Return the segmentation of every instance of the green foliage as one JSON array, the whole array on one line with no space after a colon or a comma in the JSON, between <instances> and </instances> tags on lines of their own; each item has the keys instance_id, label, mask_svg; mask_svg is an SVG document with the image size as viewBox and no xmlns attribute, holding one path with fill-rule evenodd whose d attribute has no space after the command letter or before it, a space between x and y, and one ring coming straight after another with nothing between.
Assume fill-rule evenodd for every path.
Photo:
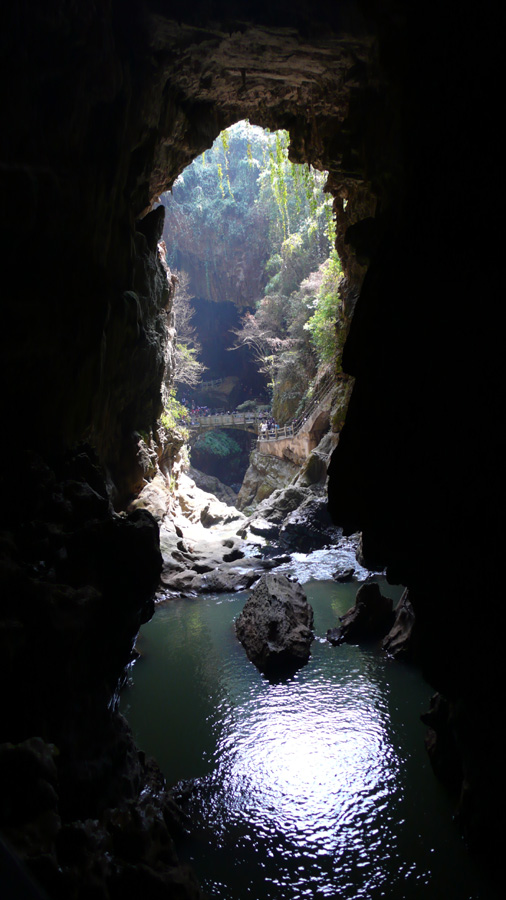
<instances>
[{"instance_id":1,"label":"green foliage","mask_svg":"<svg viewBox=\"0 0 506 900\"><path fill-rule=\"evenodd\" d=\"M243 121L222 132L210 150L193 162L175 182L171 193L163 195L162 201L166 208L166 228L167 262L171 268L181 268L179 246L183 251L190 234L198 234L202 253L208 245L210 263L218 246L247 248L248 254L257 244L262 243L265 263L269 258L269 251L279 262L279 271L272 270L271 278L276 277L283 267L282 248L284 240L293 241L294 236L299 235L306 258L305 276L327 257L332 237L329 231L329 222L332 218L331 198L322 191L327 176L310 167L293 164L288 158L289 136L287 131L269 132Z\"/></svg>"},{"instance_id":2,"label":"green foliage","mask_svg":"<svg viewBox=\"0 0 506 900\"><path fill-rule=\"evenodd\" d=\"M256 411L258 407L257 400L249 399L240 404L236 406L236 411L241 413L252 412Z\"/></svg>"},{"instance_id":3,"label":"green foliage","mask_svg":"<svg viewBox=\"0 0 506 900\"><path fill-rule=\"evenodd\" d=\"M201 381L201 377L204 367L197 357L198 349L194 347L190 347L186 344L180 343L178 340L175 345L175 353L176 369L174 379L177 384L186 384L192 386L196 385Z\"/></svg>"},{"instance_id":4,"label":"green foliage","mask_svg":"<svg viewBox=\"0 0 506 900\"><path fill-rule=\"evenodd\" d=\"M178 437L184 440L188 440L189 432L185 424L189 414L187 409L181 402L177 400L175 394L177 390L173 386L167 393L164 410L160 418L160 423L166 431L174 434Z\"/></svg>"},{"instance_id":5,"label":"green foliage","mask_svg":"<svg viewBox=\"0 0 506 900\"><path fill-rule=\"evenodd\" d=\"M333 254L324 265L324 275L314 303L314 312L304 326L311 336L312 341L317 352L320 363L324 364L336 359L339 348L338 344L339 338L337 325L339 321L340 303L338 292L339 284L342 273L340 262L336 254Z\"/></svg>"},{"instance_id":6,"label":"green foliage","mask_svg":"<svg viewBox=\"0 0 506 900\"><path fill-rule=\"evenodd\" d=\"M211 296L223 279L216 277L232 270L237 258L242 271L263 272L262 291L236 331L237 345L246 344L251 348L272 389L274 402L281 410L278 420L282 424L302 402L308 388L318 371L336 357L339 347L340 306L338 296L340 268L335 251L335 227L331 197L325 193L326 174L308 166L295 164L288 158L289 136L287 131L270 132L242 121L223 132L203 158L197 159L175 183L168 207L167 241L169 266L178 268L178 247L187 245L190 256L201 269L200 283L213 299L237 300L237 296ZM238 279L231 278L229 290L237 290ZM220 255L226 259L218 272L216 261ZM198 248L187 236L199 235Z\"/></svg>"},{"instance_id":7,"label":"green foliage","mask_svg":"<svg viewBox=\"0 0 506 900\"><path fill-rule=\"evenodd\" d=\"M225 432L217 430L213 430L200 435L193 446L197 450L204 452L223 458L240 453L241 449L238 443Z\"/></svg>"},{"instance_id":8,"label":"green foliage","mask_svg":"<svg viewBox=\"0 0 506 900\"><path fill-rule=\"evenodd\" d=\"M174 348L174 364L173 379L176 384L195 387L201 380L205 366L199 361L198 356L202 348L196 337L196 330L192 322L194 312L191 302L192 298L189 292L188 283L188 277L185 272L176 273L178 281L173 303L173 320L176 333L176 338Z\"/></svg>"}]
</instances>

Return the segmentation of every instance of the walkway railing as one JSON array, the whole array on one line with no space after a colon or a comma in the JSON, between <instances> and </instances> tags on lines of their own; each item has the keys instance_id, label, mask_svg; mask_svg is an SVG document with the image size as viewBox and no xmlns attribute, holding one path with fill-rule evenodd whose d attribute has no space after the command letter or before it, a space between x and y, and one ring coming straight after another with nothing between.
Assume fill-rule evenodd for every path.
<instances>
[{"instance_id":1,"label":"walkway railing","mask_svg":"<svg viewBox=\"0 0 506 900\"><path fill-rule=\"evenodd\" d=\"M189 425L190 428L232 427L241 428L245 430L255 430L258 434L258 441L277 441L292 437L307 429L307 424L332 388L334 383L333 374L329 373L320 383L317 390L311 399L306 405L300 416L291 425L268 427L262 431L262 427L266 425L264 416L259 416L256 412L219 414L202 416L192 415Z\"/></svg>"},{"instance_id":2,"label":"walkway railing","mask_svg":"<svg viewBox=\"0 0 506 900\"><path fill-rule=\"evenodd\" d=\"M331 390L335 382L333 373L329 373L321 381L316 392L306 405L298 418L291 425L280 428L270 429L266 432L259 432L258 441L274 441L283 439L287 437L293 437L307 429L304 427L311 417L318 409L325 398Z\"/></svg>"},{"instance_id":3,"label":"walkway railing","mask_svg":"<svg viewBox=\"0 0 506 900\"><path fill-rule=\"evenodd\" d=\"M201 416L195 415L191 415L190 427L204 427L227 426L249 428L255 428L257 431L259 419L256 413L232 413L230 414L221 414Z\"/></svg>"},{"instance_id":4,"label":"walkway railing","mask_svg":"<svg viewBox=\"0 0 506 900\"><path fill-rule=\"evenodd\" d=\"M278 426L268 429L264 432L260 431L258 437L258 441L275 441L295 436L294 425L281 426L283 427Z\"/></svg>"},{"instance_id":5,"label":"walkway railing","mask_svg":"<svg viewBox=\"0 0 506 900\"><path fill-rule=\"evenodd\" d=\"M206 381L202 381L198 383L197 387L199 390L203 388L207 388L217 386L224 382L224 377Z\"/></svg>"}]
</instances>

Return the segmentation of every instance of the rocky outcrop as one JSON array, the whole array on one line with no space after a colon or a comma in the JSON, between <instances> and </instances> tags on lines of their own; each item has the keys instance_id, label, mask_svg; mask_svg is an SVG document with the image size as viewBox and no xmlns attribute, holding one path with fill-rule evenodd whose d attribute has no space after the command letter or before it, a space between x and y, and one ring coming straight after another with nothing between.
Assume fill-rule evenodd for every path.
<instances>
[{"instance_id":1,"label":"rocky outcrop","mask_svg":"<svg viewBox=\"0 0 506 900\"><path fill-rule=\"evenodd\" d=\"M83 898L91 895L105 897L176 896L190 900L201 900L202 894L195 878L188 867L179 864L175 850L174 838L182 835L186 826L183 815L166 789L163 777L153 761L146 763L131 742L132 757L138 765L136 792L118 807L108 808L96 818L68 819L58 777L58 749L37 736L17 744L0 744L0 782L2 790L0 809L0 829L8 843L10 852L15 851L26 867L23 871L8 856L4 847L2 855L2 874L9 872L7 885L9 897L42 897L27 879L27 872L53 896ZM6 865L7 859L11 862L10 873Z\"/></svg>"},{"instance_id":2,"label":"rocky outcrop","mask_svg":"<svg viewBox=\"0 0 506 900\"><path fill-rule=\"evenodd\" d=\"M299 472L299 467L286 460L279 459L273 456L267 456L254 449L250 456L250 465L246 472L237 500L238 507L249 514L261 502L271 496L274 492L289 484Z\"/></svg>"},{"instance_id":3,"label":"rocky outcrop","mask_svg":"<svg viewBox=\"0 0 506 900\"><path fill-rule=\"evenodd\" d=\"M355 604L341 619L341 624L338 628L328 629L327 634L327 640L334 645L338 645L344 642L352 643L379 638L391 626L393 618L393 607L392 600L383 596L377 583L373 582L363 584L357 592Z\"/></svg>"},{"instance_id":4,"label":"rocky outcrop","mask_svg":"<svg viewBox=\"0 0 506 900\"><path fill-rule=\"evenodd\" d=\"M157 600L162 601L174 596L192 597L202 593L232 592L246 589L255 584L263 573L287 562L288 558L279 548L263 546L265 537L279 535L279 528L262 519L257 519L250 526L246 517L234 507L222 502L215 496L199 488L186 472L178 471L176 479L171 479L159 472L144 488L131 506L132 510L147 509L160 524L160 545L163 563ZM249 536L250 542L243 540Z\"/></svg>"},{"instance_id":5,"label":"rocky outcrop","mask_svg":"<svg viewBox=\"0 0 506 900\"><path fill-rule=\"evenodd\" d=\"M238 496L230 486L222 482L216 477L202 472L190 466L188 470L188 475L195 483L197 487L209 494L213 494L218 500L230 506L236 506L240 509L238 501Z\"/></svg>"},{"instance_id":6,"label":"rocky outcrop","mask_svg":"<svg viewBox=\"0 0 506 900\"><path fill-rule=\"evenodd\" d=\"M9 510L9 537L4 531L0 554L0 605L2 621L0 632L0 678L9 688L4 695L0 728L0 833L50 895L84 897L94 890L105 896L119 888L128 897L126 885L133 878L141 891L163 884L165 890L177 883L182 897L197 898L200 891L186 869L178 865L170 829L174 827L173 804L155 765L150 767L136 747L126 722L116 711L118 692L139 626L151 616L162 566L157 525L150 513L143 508L121 516L113 512L103 474L91 449L85 447L50 466L32 453L24 456L23 477L3 494L4 511ZM28 528L24 516L27 508L34 514Z\"/></svg>"},{"instance_id":7,"label":"rocky outcrop","mask_svg":"<svg viewBox=\"0 0 506 900\"><path fill-rule=\"evenodd\" d=\"M305 501L316 496L321 498L326 495L324 490L327 479L327 470L331 455L338 441L338 435L328 431L322 438L317 446L305 459L301 466L286 459L267 455L257 449L253 451L250 458L250 466L246 474L238 499L239 508L248 513L254 520L258 518L266 519L276 524L281 524L288 514L294 512ZM326 523L330 528L330 533L333 533L332 524L329 518ZM323 511L321 517L323 523Z\"/></svg>"},{"instance_id":8,"label":"rocky outcrop","mask_svg":"<svg viewBox=\"0 0 506 900\"><path fill-rule=\"evenodd\" d=\"M10 510L10 538L3 541L1 566L3 626L0 633L0 666L5 683L11 684L0 728L0 738L21 740L36 733L62 747L71 737L71 722L80 734L88 715L94 715L90 698L95 698L97 715L101 715L116 690L116 684L130 658L131 644L142 622L151 617L155 592L162 566L156 522L146 510L137 510L127 516L113 513L102 473L90 448L83 449L52 467L31 454L24 457L23 479L4 494L4 507ZM36 514L29 528L22 515L27 506Z\"/></svg>"},{"instance_id":9,"label":"rocky outcrop","mask_svg":"<svg viewBox=\"0 0 506 900\"><path fill-rule=\"evenodd\" d=\"M331 431L324 435L317 446L310 454L300 470L296 479L296 484L303 486L322 486L326 484L327 478L327 471L332 453L338 442L338 434Z\"/></svg>"},{"instance_id":10,"label":"rocky outcrop","mask_svg":"<svg viewBox=\"0 0 506 900\"><path fill-rule=\"evenodd\" d=\"M391 629L382 642L383 649L392 657L412 660L416 659L417 653L417 634L415 614L409 598L409 591L406 590L403 594L395 611L395 619Z\"/></svg>"},{"instance_id":11,"label":"rocky outcrop","mask_svg":"<svg viewBox=\"0 0 506 900\"><path fill-rule=\"evenodd\" d=\"M339 539L341 533L334 525L329 514L325 486L328 460L337 440L337 436L329 433L320 442L317 448L310 454L302 468L296 469L287 486L270 490L269 478L284 474L289 475L293 469L286 462L257 452L252 462L252 481L255 486L256 473L260 471L269 487L268 496L256 504L247 522L240 532L245 537L248 532L278 542L285 552L292 551L308 552L330 545ZM249 482L244 488L243 498L249 486Z\"/></svg>"},{"instance_id":12,"label":"rocky outcrop","mask_svg":"<svg viewBox=\"0 0 506 900\"><path fill-rule=\"evenodd\" d=\"M297 551L306 553L336 543L342 533L332 522L328 508L327 496L318 497L310 494L297 509L288 515L285 519L279 533L280 544L286 550Z\"/></svg>"},{"instance_id":13,"label":"rocky outcrop","mask_svg":"<svg viewBox=\"0 0 506 900\"><path fill-rule=\"evenodd\" d=\"M248 522L249 529L254 533L261 534L271 537L277 537L283 522L287 516L301 505L308 495L306 490L291 484L287 487L276 490L265 500L258 504ZM246 528L242 529L242 535L246 536ZM269 534L265 534L265 527L269 530Z\"/></svg>"},{"instance_id":14,"label":"rocky outcrop","mask_svg":"<svg viewBox=\"0 0 506 900\"><path fill-rule=\"evenodd\" d=\"M166 477L160 472L142 491L137 500L132 503L132 509L145 508L157 516L160 526L160 544L163 562L161 577L162 593L159 597L171 594L193 595L208 591L229 591L243 589L250 586L260 574L247 562L240 572L236 564L244 555L236 530L245 522L245 517L234 507L220 501L213 495L197 487L194 481L184 472L178 471L177 480Z\"/></svg>"},{"instance_id":15,"label":"rocky outcrop","mask_svg":"<svg viewBox=\"0 0 506 900\"><path fill-rule=\"evenodd\" d=\"M314 637L312 630L313 624L313 612L300 585L281 575L263 575L247 601L235 625L237 637L244 646L249 659L262 671L269 672L298 667L309 660L311 643Z\"/></svg>"}]
</instances>

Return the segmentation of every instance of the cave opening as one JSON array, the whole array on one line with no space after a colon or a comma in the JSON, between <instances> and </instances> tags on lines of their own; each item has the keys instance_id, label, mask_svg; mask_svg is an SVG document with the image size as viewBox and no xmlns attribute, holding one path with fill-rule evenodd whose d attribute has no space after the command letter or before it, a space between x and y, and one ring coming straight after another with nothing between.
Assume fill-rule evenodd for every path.
<instances>
[{"instance_id":1,"label":"cave opening","mask_svg":"<svg viewBox=\"0 0 506 900\"><path fill-rule=\"evenodd\" d=\"M335 861L333 841L335 836L332 823L321 824L324 817L313 795L310 802L315 802L318 811L308 809L306 818L296 815L291 807L293 805L294 810L300 801L300 785L305 781L301 769L308 768L307 784L314 788L315 778L311 766L317 767L318 755L311 740L306 747L303 739L315 726L309 716L307 719L301 714L299 732L282 740L281 747L271 747L262 744L258 735L255 737L255 726L267 730L267 715L259 727L249 723L245 726L245 734L240 736L230 731L223 739L225 745L238 747L241 751L236 756L243 754L243 759L228 759L224 746L217 749L212 743L202 752L202 759L206 762L199 777L199 784L194 786L194 801L190 802L193 816L199 808L202 817L198 825L205 831L209 829L209 822L204 820L206 815L203 810L210 809L214 817L219 809L220 825L214 830L214 823L209 833L212 831L214 838L218 836L218 841L233 842L237 851L234 872L231 875L226 890L237 890L237 897L244 886L246 876L241 868L242 864L255 869L259 859L254 859L255 853L260 849L260 855L264 850L261 840L254 841L254 854L244 852L244 846L251 838L248 832L253 822L267 833L271 831L267 841L273 841L269 854L273 858L276 876L272 874L262 877L261 873L258 881L263 887L253 886L253 891L266 891L265 896L270 896L269 883L276 893L281 885L294 892L293 896L297 896L296 890L304 891L307 885L307 874L304 869L308 865L307 855L304 854L310 841L301 841L300 856L297 859L296 841L293 841L290 832L295 820L295 828L308 833L314 825L315 817L322 814L320 825L327 828L329 841L327 846L315 837L313 850L316 862L312 863L312 879L316 883L332 882L332 890L337 889L338 882L332 882ZM389 724L390 711L388 710L380 727L378 724L378 734L374 734L371 741L371 730L374 731L376 724L362 736L360 730L353 721L349 723L350 741L344 736L339 752L344 761L342 771L338 775L332 770L332 777L342 778L345 783L345 793L349 791L351 808L355 797L363 791L371 791L371 781L383 783L377 794L373 790L371 803L382 807L382 790L396 797L401 804L409 792L408 781L404 781L404 773L401 775L402 761L396 757L392 745L395 739L392 739ZM436 875L437 866L433 868L427 862L414 861L407 872L404 861L394 864L395 872L389 869L376 869L369 875L369 882L365 876L365 869L370 864L366 861L371 846L378 850L386 850L385 832L376 844L374 841L367 848L362 847L358 832L362 830L362 826L358 827L356 836L349 838L350 844L347 847L343 843L343 852L346 853L355 841L355 847L350 854L351 860L348 861L351 870L363 870L356 883L354 874L350 874L340 858L341 873L346 873L350 879L347 888L355 891L358 883L362 889L367 882L367 890L380 896L387 882L391 890L395 881L394 891L405 891L406 877L414 880L410 883L410 892L415 898L417 891L423 893L432 878L441 878L440 884L446 881L448 873L443 866ZM202 692L209 698L218 698L223 687L218 671L221 665L213 656L215 648L211 648L208 632L213 629L214 625L202 625L206 616L194 615L186 627L191 632L191 640L201 646L202 657L209 655L208 663L199 667L199 674L190 676L190 680L202 681ZM224 760L223 767L229 766L235 771L226 784L225 799L220 801L213 792L215 775L209 772L209 757L215 756L222 751ZM367 268L370 234L368 233L369 221L356 238L359 251L355 263L362 277ZM210 877L209 871L204 876L207 888L216 891L217 898L224 889L222 881L224 868L221 867L219 851L217 855L218 861L209 865L213 873ZM302 874L296 875L289 865L282 865L283 874L280 874L275 845L286 844L283 854L285 861L290 858L302 864L298 867ZM250 796L255 794L261 798L260 808L264 802L268 811L264 816L265 810L253 811L244 800L243 779L247 780ZM241 809L239 832L233 831L238 825L237 819L230 831L225 823L228 815L227 804ZM403 819L392 827L391 846L388 852L391 860L399 860L393 847L402 831ZM262 754L274 753L268 773L263 773L256 781L247 771L262 771ZM464 863L462 881L457 890L465 890L472 881L474 884L475 872ZM396 759L390 772L388 766L372 775L373 761ZM215 731L220 734L221 723L218 716L209 710L203 713L204 717L212 720ZM257 757L248 751L246 753L240 745L242 739L247 743L256 742L258 745ZM199 868L199 850L191 849L189 858ZM350 325L355 298L349 298L347 325ZM342 214L346 213L348 203L346 192L340 197ZM279 722L274 722L270 717L268 727L282 732L281 718ZM460 851L463 848L454 846L450 852L453 854L456 848L456 859L460 860ZM153 735L157 730L151 721L146 730ZM441 799L439 796L436 800L431 814L439 815L436 810ZM179 761L187 763L191 751L188 749L183 754L184 759ZM183 254L175 252L174 261L181 263ZM162 740L158 754L161 759L165 753ZM443 828L440 835L442 844L448 839ZM210 374L219 376L215 380L219 381L222 374L213 368ZM286 819L283 823L280 810L284 803ZM375 835L384 828L391 828L383 823L379 829L373 828ZM209 794L205 783L207 779L213 784ZM367 676L357 690L366 693L364 686ZM366 826L372 826L373 814L366 820ZM236 709L228 710L229 719L234 717ZM205 281L209 286L209 271L205 269ZM358 757L363 767L358 770L355 765ZM184 642L182 636L178 638L189 651L190 645ZM185 613L177 611L177 618L183 619ZM402 835L402 839L415 844L411 838ZM166 245L171 242L168 234L164 235ZM276 796L273 798L273 784L276 782ZM320 710L319 716L325 717L325 709ZM156 746L158 735L155 734L153 746ZM284 793L278 787L282 780ZM271 823L276 820L276 825L273 832ZM143 720L142 710L136 714ZM347 768L346 760L354 762ZM188 772L182 767L183 778ZM414 780L416 777L414 768L411 775ZM196 702L197 707L201 706L200 698ZM321 685L321 692L325 693L325 686ZM162 719L166 714L165 710L160 714ZM360 782L360 776L364 776L364 783ZM187 802L183 787L183 800ZM237 568L242 566L239 557ZM202 318L206 313L200 308ZM329 418L323 428L328 428ZM235 686L229 688L233 692L237 689ZM326 860L322 870L322 858ZM321 882L323 869L326 873ZM204 579L208 573L203 569ZM184 540L180 549L185 549ZM411 755L406 747L406 756ZM397 777L400 784L394 784ZM321 788L324 782L317 782ZM256 884L253 877L250 884ZM429 852L432 853L435 847L431 847ZM456 880L451 879L452 887ZM401 670L401 682L404 672ZM425 694L425 704L427 703L427 695ZM218 314L214 318L219 321ZM192 236L194 241L197 233ZM332 743L332 738L329 736L328 739ZM259 816L256 823L255 815ZM215 851L209 857L214 857ZM212 602L206 604L208 608ZM396 793L400 785L399 794ZM126 701L127 710L129 701ZM334 734L333 728L329 730ZM443 888L448 891L449 887ZM460 866L461 862L455 864Z\"/></svg>"},{"instance_id":2,"label":"cave opening","mask_svg":"<svg viewBox=\"0 0 506 900\"><path fill-rule=\"evenodd\" d=\"M290 141L288 132L261 129L244 120L224 130L209 149L186 168L160 200L166 213L162 235L166 262L178 280L173 306L176 335L176 364L173 376L178 398L188 409L188 420L197 425L199 415L250 412L265 417L271 428L283 427L299 418L323 378L340 365L334 360L343 341L339 292L342 269L335 250L335 229L331 196L324 191L329 172L319 172L306 164L297 165L289 160ZM219 477L238 492L256 439L223 428L221 433L193 435L191 443L192 465L206 474ZM325 427L314 430L323 435Z\"/></svg>"}]
</instances>

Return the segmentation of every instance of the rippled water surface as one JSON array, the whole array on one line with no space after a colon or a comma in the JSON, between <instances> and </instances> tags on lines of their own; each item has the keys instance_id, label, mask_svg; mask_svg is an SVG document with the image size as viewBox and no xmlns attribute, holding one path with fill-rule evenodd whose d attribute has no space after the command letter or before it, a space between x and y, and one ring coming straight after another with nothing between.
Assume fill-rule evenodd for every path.
<instances>
[{"instance_id":1,"label":"rippled water surface","mask_svg":"<svg viewBox=\"0 0 506 900\"><path fill-rule=\"evenodd\" d=\"M324 640L325 632L352 603L358 586L310 581L304 586L315 611L316 635L309 663L289 680L275 682L261 675L248 660L234 633L233 624L248 594L209 596L196 600L175 601L158 609L153 621L144 627L139 645L144 657L133 668L133 685L124 694L123 707L141 747L158 760L170 783L197 777L185 807L195 824L195 833L180 851L193 865L209 898L224 900L298 900L302 898L446 898L450 900L491 897L478 878L453 827L448 800L431 773L423 746L424 729L418 718L427 707L431 691L413 669L387 659L374 648L333 647Z\"/></svg>"}]
</instances>

